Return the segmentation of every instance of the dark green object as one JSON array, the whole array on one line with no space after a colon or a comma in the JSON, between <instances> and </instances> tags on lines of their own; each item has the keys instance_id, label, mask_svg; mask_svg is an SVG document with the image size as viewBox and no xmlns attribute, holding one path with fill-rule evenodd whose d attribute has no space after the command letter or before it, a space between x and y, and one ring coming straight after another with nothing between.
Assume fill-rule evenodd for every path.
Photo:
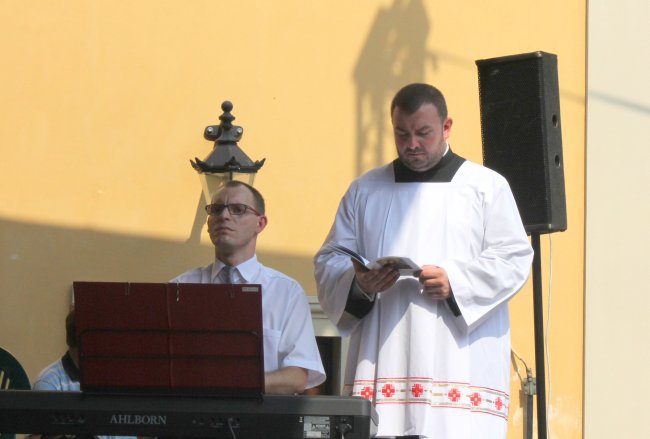
<instances>
[{"instance_id":1,"label":"dark green object","mask_svg":"<svg viewBox=\"0 0 650 439\"><path fill-rule=\"evenodd\" d=\"M15 357L10 353L0 347L0 390L16 389L19 390L30 390L31 386L27 375L24 369ZM0 439L14 439L16 434L4 434L0 433Z\"/></svg>"}]
</instances>

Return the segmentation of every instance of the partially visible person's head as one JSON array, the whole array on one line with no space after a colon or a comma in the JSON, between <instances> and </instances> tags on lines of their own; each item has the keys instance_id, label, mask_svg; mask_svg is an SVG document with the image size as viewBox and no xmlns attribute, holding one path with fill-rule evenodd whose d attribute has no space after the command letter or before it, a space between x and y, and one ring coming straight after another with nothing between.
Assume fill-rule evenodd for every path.
<instances>
[{"instance_id":1,"label":"partially visible person's head","mask_svg":"<svg viewBox=\"0 0 650 439\"><path fill-rule=\"evenodd\" d=\"M447 148L447 140L450 134L452 123L452 119L448 117L445 100L441 92L434 87L427 84L410 84L401 89L395 96L391 105L391 118L393 126L395 142L399 160L408 168L415 171L425 171L432 168L439 163Z\"/></svg>"},{"instance_id":2,"label":"partially visible person's head","mask_svg":"<svg viewBox=\"0 0 650 439\"><path fill-rule=\"evenodd\" d=\"M261 194L254 188L242 182L232 181L225 184L218 192L213 195L211 204L208 208L208 230L218 258L222 260L227 259L229 263L235 264L246 260L254 255L257 235L264 229L268 221L265 215L265 203Z\"/></svg>"},{"instance_id":3,"label":"partially visible person's head","mask_svg":"<svg viewBox=\"0 0 650 439\"><path fill-rule=\"evenodd\" d=\"M69 348L77 348L76 325L76 321L75 312L74 308L71 308L65 319L66 339L66 343Z\"/></svg>"},{"instance_id":4,"label":"partially visible person's head","mask_svg":"<svg viewBox=\"0 0 650 439\"><path fill-rule=\"evenodd\" d=\"M76 323L75 310L72 306L65 319L66 335L66 343L68 347L67 353L68 352L73 363L79 368L79 359L78 342L76 334Z\"/></svg>"}]
</instances>

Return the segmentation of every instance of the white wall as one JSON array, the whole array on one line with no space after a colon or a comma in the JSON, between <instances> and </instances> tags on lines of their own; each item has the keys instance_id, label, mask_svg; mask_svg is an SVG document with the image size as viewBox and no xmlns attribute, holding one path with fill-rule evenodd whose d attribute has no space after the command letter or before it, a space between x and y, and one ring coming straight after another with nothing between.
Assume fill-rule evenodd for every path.
<instances>
[{"instance_id":1,"label":"white wall","mask_svg":"<svg viewBox=\"0 0 650 439\"><path fill-rule=\"evenodd\" d=\"M585 376L584 437L589 439L608 438L650 438L645 402L650 392L650 382L647 371L650 360L649 336L650 330L650 288L648 284L650 237L650 197L649 192L650 128L650 4L647 0L590 0L588 15L588 83L586 179Z\"/></svg>"}]
</instances>

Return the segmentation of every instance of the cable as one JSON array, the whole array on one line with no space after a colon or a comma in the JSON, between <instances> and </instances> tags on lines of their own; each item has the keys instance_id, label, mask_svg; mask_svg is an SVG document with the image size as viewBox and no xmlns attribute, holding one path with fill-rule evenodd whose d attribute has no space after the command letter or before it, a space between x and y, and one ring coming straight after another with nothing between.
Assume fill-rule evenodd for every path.
<instances>
[{"instance_id":1,"label":"cable","mask_svg":"<svg viewBox=\"0 0 650 439\"><path fill-rule=\"evenodd\" d=\"M236 439L236 435L233 428L233 418L228 418L228 426L230 430L231 435L233 439Z\"/></svg>"},{"instance_id":2,"label":"cable","mask_svg":"<svg viewBox=\"0 0 650 439\"><path fill-rule=\"evenodd\" d=\"M338 431L340 434L340 439L345 439L345 434L351 431L352 430L352 426L348 423L343 420L339 423L338 427Z\"/></svg>"},{"instance_id":3,"label":"cable","mask_svg":"<svg viewBox=\"0 0 650 439\"><path fill-rule=\"evenodd\" d=\"M528 368L527 364L525 361L519 354L518 355L514 348L511 347L511 351L517 359L521 361L524 365L527 370Z\"/></svg>"},{"instance_id":4,"label":"cable","mask_svg":"<svg viewBox=\"0 0 650 439\"><path fill-rule=\"evenodd\" d=\"M511 347L511 354L522 363L526 369L526 379L524 380L519 370L519 365L515 363L516 372L520 379L522 384L523 390L526 396L525 432L525 439L533 439L533 398L536 393L536 380L532 373L532 369L528 366L525 360Z\"/></svg>"}]
</instances>

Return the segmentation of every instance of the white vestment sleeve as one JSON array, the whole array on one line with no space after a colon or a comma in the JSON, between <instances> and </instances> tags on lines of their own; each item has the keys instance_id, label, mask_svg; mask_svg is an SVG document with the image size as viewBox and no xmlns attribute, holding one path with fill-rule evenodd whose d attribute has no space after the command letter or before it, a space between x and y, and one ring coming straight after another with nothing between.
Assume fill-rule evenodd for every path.
<instances>
[{"instance_id":1,"label":"white vestment sleeve","mask_svg":"<svg viewBox=\"0 0 650 439\"><path fill-rule=\"evenodd\" d=\"M489 316L492 310L512 297L525 283L529 275L533 252L522 224L513 195L504 179L497 179L498 185L491 200L486 200L484 215L484 233L482 250L478 256L470 260L460 260L448 259L440 264L447 272L456 302L461 312L463 321L471 331Z\"/></svg>"},{"instance_id":2,"label":"white vestment sleeve","mask_svg":"<svg viewBox=\"0 0 650 439\"><path fill-rule=\"evenodd\" d=\"M319 301L324 311L330 320L335 323L340 333L344 336L348 336L360 320L344 311L355 274L350 258L335 252L328 248L327 243L333 241L358 252L358 248L354 224L353 200L354 196L354 184L344 196L339 206L334 222L323 245L314 258L316 281Z\"/></svg>"}]
</instances>

